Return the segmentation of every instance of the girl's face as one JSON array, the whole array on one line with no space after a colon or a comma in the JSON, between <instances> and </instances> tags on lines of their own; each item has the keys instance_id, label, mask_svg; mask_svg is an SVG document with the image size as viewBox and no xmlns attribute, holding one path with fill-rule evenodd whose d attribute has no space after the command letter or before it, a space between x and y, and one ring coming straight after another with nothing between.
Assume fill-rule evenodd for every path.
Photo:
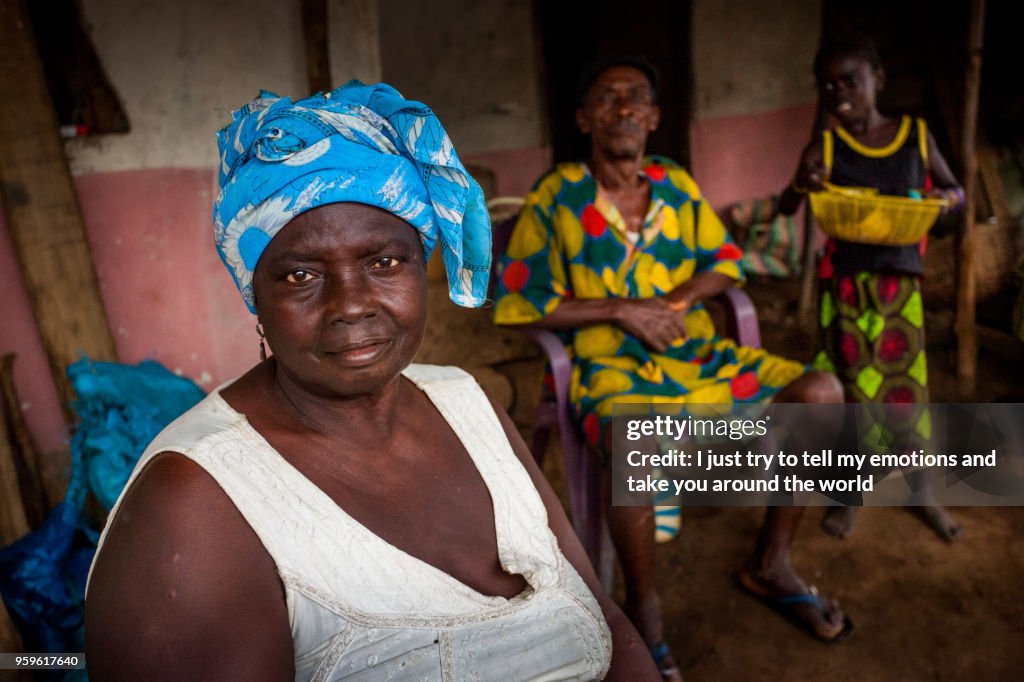
<instances>
[{"instance_id":1,"label":"girl's face","mask_svg":"<svg viewBox=\"0 0 1024 682\"><path fill-rule=\"evenodd\" d=\"M818 89L826 110L843 124L866 117L875 110L876 96L884 84L884 72L880 69L873 68L869 62L860 56L845 56L826 61L818 76Z\"/></svg>"}]
</instances>

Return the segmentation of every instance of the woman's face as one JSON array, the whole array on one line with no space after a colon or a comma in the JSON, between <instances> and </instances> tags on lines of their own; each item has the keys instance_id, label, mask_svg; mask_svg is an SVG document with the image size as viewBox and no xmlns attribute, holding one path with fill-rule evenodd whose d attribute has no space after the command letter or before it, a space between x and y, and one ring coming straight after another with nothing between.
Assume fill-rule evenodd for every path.
<instances>
[{"instance_id":1,"label":"woman's face","mask_svg":"<svg viewBox=\"0 0 1024 682\"><path fill-rule=\"evenodd\" d=\"M291 381L315 394L327 397L366 395L381 390L411 363L421 342L426 318L426 267L419 235L408 223L383 210L352 202L321 206L297 216L273 238L258 261L253 280L259 318L279 367Z\"/></svg>"}]
</instances>

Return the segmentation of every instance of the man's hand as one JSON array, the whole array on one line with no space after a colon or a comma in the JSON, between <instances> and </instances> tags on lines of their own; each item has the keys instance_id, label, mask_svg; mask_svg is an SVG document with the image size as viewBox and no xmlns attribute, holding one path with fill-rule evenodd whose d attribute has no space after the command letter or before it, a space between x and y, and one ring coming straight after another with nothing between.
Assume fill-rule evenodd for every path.
<instances>
[{"instance_id":1,"label":"man's hand","mask_svg":"<svg viewBox=\"0 0 1024 682\"><path fill-rule=\"evenodd\" d=\"M663 353L675 341L686 336L686 331L683 323L686 307L678 304L674 305L660 297L639 299L618 299L615 323L624 330L637 338L653 351Z\"/></svg>"}]
</instances>

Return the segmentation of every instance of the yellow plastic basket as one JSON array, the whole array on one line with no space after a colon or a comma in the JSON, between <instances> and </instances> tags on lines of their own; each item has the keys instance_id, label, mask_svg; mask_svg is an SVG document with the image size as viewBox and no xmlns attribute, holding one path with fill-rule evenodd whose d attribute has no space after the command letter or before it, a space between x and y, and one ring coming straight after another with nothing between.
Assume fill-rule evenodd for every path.
<instances>
[{"instance_id":1,"label":"yellow plastic basket","mask_svg":"<svg viewBox=\"0 0 1024 682\"><path fill-rule=\"evenodd\" d=\"M827 235L846 241L897 246L917 244L935 223L941 211L949 202L943 199L927 198L917 199L879 194L877 190L869 188L843 187L825 183L826 190L809 194L812 213L817 223Z\"/></svg>"}]
</instances>

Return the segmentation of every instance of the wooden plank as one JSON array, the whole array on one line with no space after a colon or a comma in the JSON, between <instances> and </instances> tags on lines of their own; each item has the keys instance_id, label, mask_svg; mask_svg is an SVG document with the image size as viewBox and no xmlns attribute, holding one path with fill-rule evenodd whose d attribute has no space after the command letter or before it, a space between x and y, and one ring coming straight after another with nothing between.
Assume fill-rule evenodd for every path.
<instances>
[{"instance_id":1,"label":"wooden plank","mask_svg":"<svg viewBox=\"0 0 1024 682\"><path fill-rule=\"evenodd\" d=\"M330 66L327 32L328 21L327 14L327 0L301 0L302 25L305 49L308 84L311 92L329 91L331 89Z\"/></svg>"},{"instance_id":2,"label":"wooden plank","mask_svg":"<svg viewBox=\"0 0 1024 682\"><path fill-rule=\"evenodd\" d=\"M9 615L1 599L0 601L0 652L9 653L19 653L23 652L22 640ZM30 682L34 678L29 670L0 670L0 682Z\"/></svg>"},{"instance_id":3,"label":"wooden plank","mask_svg":"<svg viewBox=\"0 0 1024 682\"><path fill-rule=\"evenodd\" d=\"M5 94L0 100L0 161L0 197L40 335L68 422L72 422L70 402L74 395L64 370L83 353L96 360L116 360L115 346L110 333L75 192L59 135L57 122L23 0L0 0L0 83Z\"/></svg>"},{"instance_id":4,"label":"wooden plank","mask_svg":"<svg viewBox=\"0 0 1024 682\"><path fill-rule=\"evenodd\" d=\"M985 4L985 0L972 0L970 7L970 19L967 44L967 64L964 93L961 144L964 171L965 207L962 224L956 235L955 243L957 260L957 301L955 323L957 341L957 372L964 399L973 396L977 374L976 285L974 277L974 265L975 248L974 237L977 182L977 160L975 151L977 115L981 73Z\"/></svg>"},{"instance_id":5,"label":"wooden plank","mask_svg":"<svg viewBox=\"0 0 1024 682\"><path fill-rule=\"evenodd\" d=\"M30 529L19 484L18 468L14 451L5 420L0 417L0 547L7 545L28 533ZM1 647L0 651L8 651Z\"/></svg>"},{"instance_id":6,"label":"wooden plank","mask_svg":"<svg viewBox=\"0 0 1024 682\"><path fill-rule=\"evenodd\" d=\"M818 270L818 254L816 249L818 228L813 218L809 201L803 201L803 222L804 240L802 261L801 284L798 302L798 318L802 327L806 329L816 329L817 298L815 296ZM812 140L820 137L827 123L827 115L823 104L819 98L816 107L816 112L811 133Z\"/></svg>"},{"instance_id":7,"label":"wooden plank","mask_svg":"<svg viewBox=\"0 0 1024 682\"><path fill-rule=\"evenodd\" d=\"M10 448L10 455L16 482L19 488L19 504L23 509L30 527L35 528L41 525L49 509L60 500L49 498L42 480L42 471L40 462L21 409L14 383L13 368L15 356L12 352L0 357L0 403L3 407L0 415L7 431L4 435L4 439Z\"/></svg>"}]
</instances>

